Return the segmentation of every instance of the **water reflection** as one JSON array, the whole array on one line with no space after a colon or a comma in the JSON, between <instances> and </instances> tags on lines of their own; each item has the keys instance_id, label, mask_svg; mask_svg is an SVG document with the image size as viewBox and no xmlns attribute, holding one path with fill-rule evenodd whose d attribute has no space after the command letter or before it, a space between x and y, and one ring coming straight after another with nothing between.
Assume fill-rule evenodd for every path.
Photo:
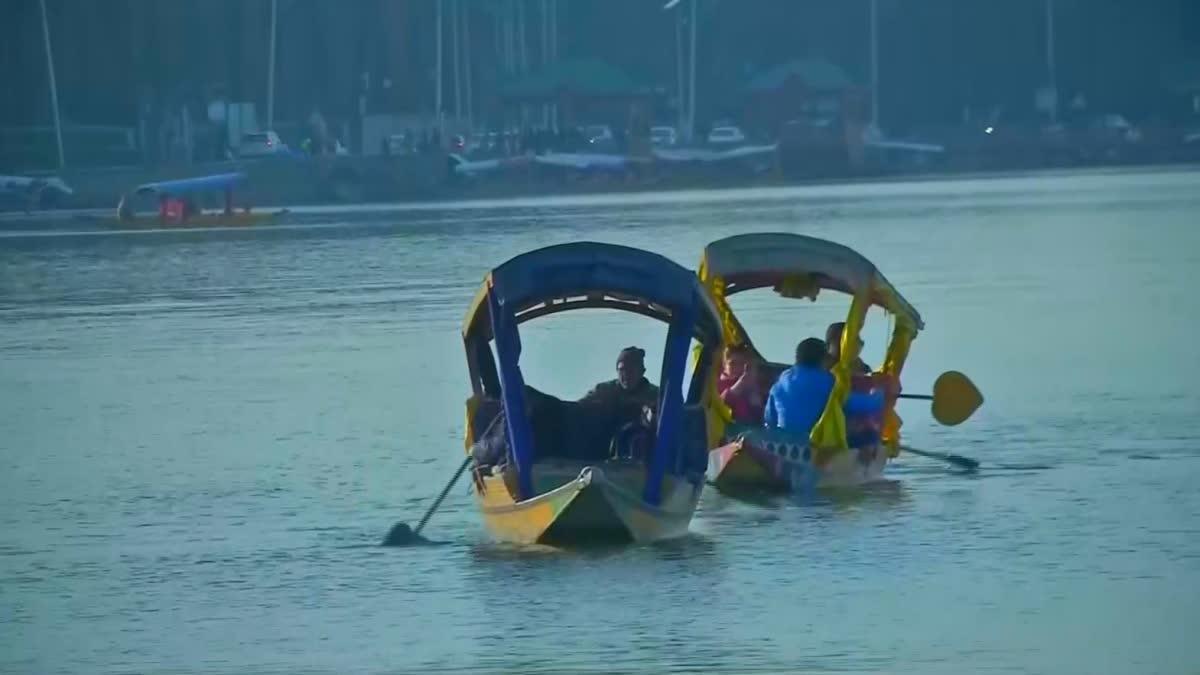
<instances>
[{"instance_id":1,"label":"water reflection","mask_svg":"<svg viewBox=\"0 0 1200 675\"><path fill-rule=\"evenodd\" d=\"M714 562L721 548L711 538L695 532L689 532L684 536L668 540L646 543L598 543L560 548L542 545L522 545L491 541L474 542L468 547L469 555L474 561L492 566L512 566L509 570L537 571L541 565L566 564L621 564L657 561L683 561L690 565L696 564L702 567Z\"/></svg>"},{"instance_id":2,"label":"water reflection","mask_svg":"<svg viewBox=\"0 0 1200 675\"><path fill-rule=\"evenodd\" d=\"M0 565L7 616L0 612L0 672L264 672L321 669L332 672L502 672L829 671L1191 672L1200 551L1194 375L1200 368L1192 285L1200 243L1200 173L1169 175L1066 176L682 196L406 212L387 219L330 217L308 229L8 237L0 245ZM737 500L706 488L688 537L658 544L561 550L491 544L466 491L455 489L422 534L445 545L391 550L377 544L397 518L415 523L447 478L448 453L460 455L464 370L458 333L462 315L485 271L517 252L582 238L647 248L691 267L708 241L749 229L789 231L833 238L876 260L928 322L905 365L906 389L919 390L949 366L967 368L989 401L967 425L937 427L919 405L905 408L905 437L925 449L971 455L984 464L974 477L950 472L937 462L905 456L887 471L893 481L858 492ZM526 348L565 383L611 377L611 354ZM636 323L595 323L588 335L609 346L661 340ZM795 320L766 313L754 338L787 346L801 332Z\"/></svg>"},{"instance_id":3,"label":"water reflection","mask_svg":"<svg viewBox=\"0 0 1200 675\"><path fill-rule=\"evenodd\" d=\"M802 490L791 493L783 493L751 489L726 489L718 492L715 488L707 488L702 506L704 514L709 517L719 514L729 514L733 517L741 517L749 506L764 512L748 516L753 519L767 517L770 511L789 508L805 508L817 511L826 510L835 514L859 510L863 507L884 510L901 506L910 499L909 492L902 480L886 478L864 486L840 488L826 487L811 491Z\"/></svg>"}]
</instances>

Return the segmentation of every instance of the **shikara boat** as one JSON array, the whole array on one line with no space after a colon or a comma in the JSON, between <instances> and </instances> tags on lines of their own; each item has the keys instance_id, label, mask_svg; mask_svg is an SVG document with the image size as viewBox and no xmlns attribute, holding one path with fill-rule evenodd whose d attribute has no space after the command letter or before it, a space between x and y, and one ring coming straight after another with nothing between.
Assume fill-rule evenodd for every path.
<instances>
[{"instance_id":1,"label":"shikara boat","mask_svg":"<svg viewBox=\"0 0 1200 675\"><path fill-rule=\"evenodd\" d=\"M142 184L120 198L115 219L106 219L106 224L113 227L231 227L270 224L277 222L279 217L287 213L286 209L270 212L252 212L250 207L234 208L234 190L248 179L244 173L235 172L191 178ZM203 211L196 203L202 194L222 194L222 209ZM157 197L158 212L135 212L134 205L147 197Z\"/></svg>"},{"instance_id":2,"label":"shikara boat","mask_svg":"<svg viewBox=\"0 0 1200 675\"><path fill-rule=\"evenodd\" d=\"M859 448L847 446L846 421L842 406L851 388L852 368L859 357L859 336L870 306L882 307L896 322L880 372L900 378L912 342L924 325L920 314L869 260L846 246L818 238L788 233L756 233L733 236L710 243L705 249L697 273L722 315L723 343L747 346L770 384L790 365L771 361L758 351L728 303L729 296L754 289L770 288L783 297L814 300L822 290L849 294L851 301L841 340L839 361L830 368L836 381L822 416L807 437L781 430L737 423L728 407L719 404L725 424L720 444L709 454L708 480L720 490L730 492L749 490L785 491L797 488L857 486L880 479L888 462L900 455L900 420L895 411L896 396L887 397L879 441ZM983 402L977 391L960 372L943 373L935 387L935 396L912 396L934 400L934 417L944 424L959 424Z\"/></svg>"},{"instance_id":3,"label":"shikara boat","mask_svg":"<svg viewBox=\"0 0 1200 675\"><path fill-rule=\"evenodd\" d=\"M718 442L720 426L712 396L720 351L721 328L717 308L692 272L659 255L629 247L585 242L546 247L515 257L489 272L469 310L462 331L473 392L467 403L466 439L477 503L487 529L497 539L509 543L561 545L600 542L644 542L680 536L687 531L703 487L708 450ZM591 403L560 400L525 385L519 361L522 351L518 327L525 322L561 312L598 308L637 313L669 324L659 377L659 400L636 421ZM630 431L641 435L643 452L622 452L622 437ZM696 341L701 351L691 377L686 377L689 347Z\"/></svg>"}]
</instances>

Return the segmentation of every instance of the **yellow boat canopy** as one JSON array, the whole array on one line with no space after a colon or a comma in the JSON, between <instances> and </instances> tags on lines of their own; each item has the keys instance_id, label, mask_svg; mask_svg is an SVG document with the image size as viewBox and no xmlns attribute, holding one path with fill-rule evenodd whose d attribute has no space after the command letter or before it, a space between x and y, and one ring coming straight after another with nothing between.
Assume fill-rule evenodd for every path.
<instances>
[{"instance_id":1,"label":"yellow boat canopy","mask_svg":"<svg viewBox=\"0 0 1200 675\"><path fill-rule=\"evenodd\" d=\"M815 298L819 289L833 290L853 295L866 294L870 303L882 308L917 330L924 327L919 313L895 288L870 260L848 247L828 240L791 233L753 233L733 236L710 243L705 247L699 273L706 286L713 279L720 278L722 287L721 297L725 297L741 291L770 286L787 296Z\"/></svg>"},{"instance_id":2,"label":"yellow boat canopy","mask_svg":"<svg viewBox=\"0 0 1200 675\"><path fill-rule=\"evenodd\" d=\"M839 362L832 368L835 384L823 415L813 429L810 438L818 464L846 446L845 420L842 408L850 388L851 366L859 356L858 338L869 307L877 305L895 317L896 323L881 372L898 376L907 357L911 342L924 325L919 313L896 289L870 260L848 247L827 240L791 233L753 233L733 236L713 242L705 247L697 274L717 304L722 320L723 342L728 345L742 344L754 348L748 336L726 301L728 296L746 290L769 287L786 297L815 299L822 289L848 293L853 298L842 336ZM893 409L895 400L888 401L882 437L894 456L898 453L900 421Z\"/></svg>"}]
</instances>

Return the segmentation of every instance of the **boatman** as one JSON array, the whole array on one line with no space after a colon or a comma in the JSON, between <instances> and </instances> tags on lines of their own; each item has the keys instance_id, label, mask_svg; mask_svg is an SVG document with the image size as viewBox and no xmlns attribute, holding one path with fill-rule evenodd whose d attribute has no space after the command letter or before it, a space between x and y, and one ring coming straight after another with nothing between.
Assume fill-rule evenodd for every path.
<instances>
[{"instance_id":1,"label":"boatman","mask_svg":"<svg viewBox=\"0 0 1200 675\"><path fill-rule=\"evenodd\" d=\"M581 408L591 411L577 422L588 426L589 432L613 439L608 451L615 457L649 457L647 448L651 446L659 393L659 389L645 378L644 351L634 345L620 351L616 366L618 378L598 384L579 401Z\"/></svg>"},{"instance_id":2,"label":"boatman","mask_svg":"<svg viewBox=\"0 0 1200 675\"><path fill-rule=\"evenodd\" d=\"M639 417L644 406L657 407L659 389L645 378L644 350L631 345L620 352L616 364L617 378L596 385L579 402L586 405L600 405L629 411L628 419L635 419Z\"/></svg>"},{"instance_id":3,"label":"boatman","mask_svg":"<svg viewBox=\"0 0 1200 675\"><path fill-rule=\"evenodd\" d=\"M841 340L845 326L845 322L836 322L829 325L826 332L826 341L828 353L826 359L826 369L832 368L840 358ZM862 359L860 353L850 375L868 375L873 371ZM858 340L860 352L863 346L863 342L860 336Z\"/></svg>"},{"instance_id":4,"label":"boatman","mask_svg":"<svg viewBox=\"0 0 1200 675\"><path fill-rule=\"evenodd\" d=\"M871 368L862 359L860 355L851 369L851 387L853 392L868 393L878 388L882 389L889 400L894 400L901 390L898 378L880 373L873 373ZM848 438L877 438L882 434L883 422L882 411L857 415L846 415ZM845 326L844 322L835 322L828 327L826 337L828 353L825 366L830 371L840 358L841 339ZM858 342L860 353L863 346L863 340L859 337Z\"/></svg>"}]
</instances>

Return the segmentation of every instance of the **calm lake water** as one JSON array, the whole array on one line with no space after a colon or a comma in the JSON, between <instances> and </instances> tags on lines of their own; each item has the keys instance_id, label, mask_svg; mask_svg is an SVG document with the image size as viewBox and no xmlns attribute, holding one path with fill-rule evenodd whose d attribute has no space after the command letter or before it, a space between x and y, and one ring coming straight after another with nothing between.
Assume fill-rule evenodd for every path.
<instances>
[{"instance_id":1,"label":"calm lake water","mask_svg":"<svg viewBox=\"0 0 1200 675\"><path fill-rule=\"evenodd\" d=\"M1200 299L1200 172L1089 174L537 201L325 215L320 223L255 231L3 234L0 252L0 671L13 673L397 673L423 670L489 672L874 672L1199 673L1194 631L1200 622ZM926 318L903 378L907 392L920 392L947 368L968 372L988 398L974 418L956 429L938 427L923 403L902 403L907 443L977 457L986 467L976 476L958 475L927 459L905 455L889 469L891 482L857 496L747 504L706 491L689 537L661 545L578 552L512 549L489 542L463 480L425 531L444 546L390 550L376 544L398 519L414 524L463 456L461 422L469 389L458 328L476 286L489 268L522 251L557 242L592 240L646 247L693 268L705 243L733 233L766 230L802 232L847 243L874 260ZM573 313L526 325L524 363L530 384L568 398L613 375L614 355L629 343L646 347L655 371L665 330L641 316ZM779 360L845 310L845 298L785 302L768 292L735 301L757 341ZM868 363L878 363L888 323L876 314L866 335Z\"/></svg>"}]
</instances>

